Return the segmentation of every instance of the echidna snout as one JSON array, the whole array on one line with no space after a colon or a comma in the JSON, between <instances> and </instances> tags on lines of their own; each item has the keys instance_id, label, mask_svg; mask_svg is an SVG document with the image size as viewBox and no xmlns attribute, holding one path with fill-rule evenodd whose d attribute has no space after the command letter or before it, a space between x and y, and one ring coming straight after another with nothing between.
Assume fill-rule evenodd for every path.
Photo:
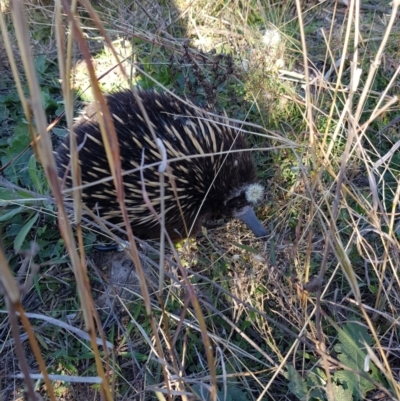
<instances>
[{"instance_id":1,"label":"echidna snout","mask_svg":"<svg viewBox=\"0 0 400 401\"><path fill-rule=\"evenodd\" d=\"M225 210L223 214L228 215L228 216L239 220L246 224L256 237L262 237L267 235L267 231L257 218L253 208L255 205L261 201L264 193L264 187L256 182L245 186L236 191L231 197L227 199L225 206Z\"/></svg>"},{"instance_id":2,"label":"echidna snout","mask_svg":"<svg viewBox=\"0 0 400 401\"><path fill-rule=\"evenodd\" d=\"M257 218L253 208L249 206L245 206L245 207L237 211L234 215L235 218L241 221L246 224L257 238L263 237L267 235L267 231Z\"/></svg>"},{"instance_id":3,"label":"echidna snout","mask_svg":"<svg viewBox=\"0 0 400 401\"><path fill-rule=\"evenodd\" d=\"M153 215L144 201L143 186L154 210L165 223L165 227L171 239L175 240L196 234L204 217L214 213L243 221L257 237L266 236L266 231L254 213L253 206L261 200L264 190L258 183L254 165L243 133L236 129L223 117L210 116L206 111L178 101L170 94L139 90L138 94L157 138L161 140L167 154L168 168L165 174L165 186L161 200L160 175L157 164L162 160L159 150L133 93L129 89L106 95L105 100L110 112L118 138L122 171L131 172L124 175L125 202L133 232L140 239L158 239L160 235L160 219ZM73 131L76 136L83 186L82 199L86 206L108 222L123 229L124 224L117 199L113 181L105 179L112 177L104 146L94 105L89 105L75 125ZM66 187L71 187L70 164L70 141L68 136L56 151L60 178L65 178ZM161 217L162 200L164 204L164 213ZM142 161L144 168L141 175ZM152 164L156 166L145 167Z\"/></svg>"}]
</instances>

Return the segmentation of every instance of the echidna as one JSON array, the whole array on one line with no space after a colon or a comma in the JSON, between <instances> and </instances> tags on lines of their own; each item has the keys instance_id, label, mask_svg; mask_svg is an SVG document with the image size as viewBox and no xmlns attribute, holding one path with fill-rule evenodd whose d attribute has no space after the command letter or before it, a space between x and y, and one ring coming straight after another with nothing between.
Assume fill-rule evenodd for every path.
<instances>
[{"instance_id":1,"label":"echidna","mask_svg":"<svg viewBox=\"0 0 400 401\"><path fill-rule=\"evenodd\" d=\"M212 117L205 111L180 102L169 94L140 90L138 93L157 137L161 139L167 152L167 158L175 185L171 182L170 177L165 173L165 227L171 239L178 240L197 233L205 216L212 214L217 214L241 220L259 237L266 235L266 231L255 215L253 206L262 199L264 189L257 181L255 168L249 151L242 151L248 147L243 134L231 127L223 117ZM160 235L159 220L151 212L143 200L142 183L139 169L144 154L144 165L160 162L161 156L133 93L129 89L110 94L105 97L118 137L122 167L123 171L134 170L134 172L123 176L126 197L125 201L134 235L142 239L158 239ZM120 227L124 226L113 181L94 183L111 175L94 106L90 104L74 126L79 152L79 159L83 184L93 184L83 190L82 198L84 203L99 216ZM143 170L146 192L155 210L160 216L160 188L158 166ZM56 151L59 177L65 178L68 188L72 185L70 175L70 142L68 136ZM179 199L179 207L175 193Z\"/></svg>"}]
</instances>

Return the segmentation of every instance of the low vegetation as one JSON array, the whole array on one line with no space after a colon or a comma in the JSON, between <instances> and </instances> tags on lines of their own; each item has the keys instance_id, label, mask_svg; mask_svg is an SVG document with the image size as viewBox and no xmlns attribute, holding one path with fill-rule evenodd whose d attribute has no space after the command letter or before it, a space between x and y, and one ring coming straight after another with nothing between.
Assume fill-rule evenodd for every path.
<instances>
[{"instance_id":1,"label":"low vegetation","mask_svg":"<svg viewBox=\"0 0 400 401\"><path fill-rule=\"evenodd\" d=\"M35 394L50 400L273 400L400 400L399 277L399 172L400 94L399 0L390 3L329 2L208 1L108 2L28 1L0 1L0 165L0 313L1 374L0 399L35 399ZM66 203L56 176L52 151L69 130L78 111L89 101L106 92L132 86L170 91L193 100L213 112L225 113L247 132L261 182L267 187L265 199L256 212L269 231L268 237L257 241L239 222L207 221L198 238L176 244L174 250L139 241L129 252L100 253L92 246L117 240L87 223L81 203Z\"/></svg>"}]
</instances>

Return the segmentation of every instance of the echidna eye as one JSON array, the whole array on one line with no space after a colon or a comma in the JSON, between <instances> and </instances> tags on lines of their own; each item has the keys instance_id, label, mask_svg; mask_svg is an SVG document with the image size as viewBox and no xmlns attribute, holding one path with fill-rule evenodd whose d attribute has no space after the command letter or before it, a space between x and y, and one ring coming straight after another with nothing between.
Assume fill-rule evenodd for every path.
<instances>
[{"instance_id":1,"label":"echidna eye","mask_svg":"<svg viewBox=\"0 0 400 401\"><path fill-rule=\"evenodd\" d=\"M241 193L241 194L229 200L226 204L226 209L229 210L237 209L242 207L246 205L247 202L243 193Z\"/></svg>"}]
</instances>

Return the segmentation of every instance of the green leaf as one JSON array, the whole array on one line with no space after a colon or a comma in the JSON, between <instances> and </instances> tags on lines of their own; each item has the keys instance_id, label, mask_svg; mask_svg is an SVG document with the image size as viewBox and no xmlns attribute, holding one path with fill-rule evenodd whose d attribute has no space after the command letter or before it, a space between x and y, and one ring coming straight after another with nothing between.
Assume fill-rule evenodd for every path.
<instances>
[{"instance_id":1,"label":"green leaf","mask_svg":"<svg viewBox=\"0 0 400 401\"><path fill-rule=\"evenodd\" d=\"M56 110L58 106L56 102L50 93L48 88L42 88L41 93L41 97L43 106L46 111L52 109Z\"/></svg>"},{"instance_id":2,"label":"green leaf","mask_svg":"<svg viewBox=\"0 0 400 401\"><path fill-rule=\"evenodd\" d=\"M41 55L35 58L35 66L38 73L41 74L45 73L47 67L46 64L46 57L45 55Z\"/></svg>"},{"instance_id":3,"label":"green leaf","mask_svg":"<svg viewBox=\"0 0 400 401\"><path fill-rule=\"evenodd\" d=\"M310 390L308 395L308 399L313 399L322 401L326 401L326 392L325 390L326 376L324 371L318 368L316 368L309 372L308 372L306 380L307 386Z\"/></svg>"},{"instance_id":4,"label":"green leaf","mask_svg":"<svg viewBox=\"0 0 400 401\"><path fill-rule=\"evenodd\" d=\"M37 293L42 302L44 302L42 294L41 287L39 282L38 275L35 274L33 279L33 283Z\"/></svg>"},{"instance_id":5,"label":"green leaf","mask_svg":"<svg viewBox=\"0 0 400 401\"><path fill-rule=\"evenodd\" d=\"M68 132L69 131L63 128L53 128L52 131L57 137L63 139L67 136Z\"/></svg>"},{"instance_id":6,"label":"green leaf","mask_svg":"<svg viewBox=\"0 0 400 401\"><path fill-rule=\"evenodd\" d=\"M43 194L43 176L41 173L40 169L37 164L36 159L34 155L32 155L29 160L28 165L28 171L34 187L39 194Z\"/></svg>"},{"instance_id":7,"label":"green leaf","mask_svg":"<svg viewBox=\"0 0 400 401\"><path fill-rule=\"evenodd\" d=\"M37 332L35 332L35 336L38 341L44 349L48 350L48 347L46 342L42 336Z\"/></svg>"},{"instance_id":8,"label":"green leaf","mask_svg":"<svg viewBox=\"0 0 400 401\"><path fill-rule=\"evenodd\" d=\"M306 400L308 390L307 389L307 385L305 381L297 371L292 365L287 365L287 372L285 375L289 381L289 389L295 396L301 400Z\"/></svg>"},{"instance_id":9,"label":"green leaf","mask_svg":"<svg viewBox=\"0 0 400 401\"><path fill-rule=\"evenodd\" d=\"M19 251L32 227L36 222L39 216L39 213L36 213L34 217L29 220L22 228L16 237L14 241L14 250Z\"/></svg>"},{"instance_id":10,"label":"green leaf","mask_svg":"<svg viewBox=\"0 0 400 401\"><path fill-rule=\"evenodd\" d=\"M372 338L369 334L367 328L363 325L356 322L352 322L346 324L343 328L339 330L338 335L339 342L334 348L338 355L338 359L345 365L355 371L340 370L334 374L333 379L336 383L341 385L346 390L350 390L355 400L364 399L365 394L369 391L375 388L374 384L369 380L361 376L357 371L363 372L364 364L367 353L364 344L372 345ZM371 372L367 374L375 380L380 381L379 373L375 365L371 362Z\"/></svg>"},{"instance_id":11,"label":"green leaf","mask_svg":"<svg viewBox=\"0 0 400 401\"><path fill-rule=\"evenodd\" d=\"M228 385L226 393L226 400L237 401L249 401L249 397L247 393L240 388L234 385ZM224 400L224 394L222 391L218 391L218 399L220 400Z\"/></svg>"},{"instance_id":12,"label":"green leaf","mask_svg":"<svg viewBox=\"0 0 400 401\"><path fill-rule=\"evenodd\" d=\"M0 104L0 121L5 121L9 116L9 112L7 108L4 104Z\"/></svg>"},{"instance_id":13,"label":"green leaf","mask_svg":"<svg viewBox=\"0 0 400 401\"><path fill-rule=\"evenodd\" d=\"M353 401L353 395L351 390L349 389L344 389L343 386L337 385L333 383L332 386L332 388L334 396L334 400L337 401Z\"/></svg>"},{"instance_id":14,"label":"green leaf","mask_svg":"<svg viewBox=\"0 0 400 401\"><path fill-rule=\"evenodd\" d=\"M15 184L21 185L25 187L30 185L30 178L26 166L33 150L29 148L30 141L29 126L25 123L21 122L13 128L13 135L7 136L7 142L8 146L1 151L1 164L5 165L11 162L11 163L4 171L4 176L10 181Z\"/></svg>"},{"instance_id":15,"label":"green leaf","mask_svg":"<svg viewBox=\"0 0 400 401\"><path fill-rule=\"evenodd\" d=\"M217 389L217 400L220 401L224 400L229 401L249 401L249 398L245 391L238 387L234 385L228 384L226 392L221 389ZM209 391L207 387L196 384L193 385L193 389L198 396L200 396L200 399L204 401L210 401L211 399Z\"/></svg>"},{"instance_id":16,"label":"green leaf","mask_svg":"<svg viewBox=\"0 0 400 401\"><path fill-rule=\"evenodd\" d=\"M32 198L32 195L22 190L16 191L12 189L6 188L1 188L0 186L0 206L6 206L10 204L14 204L21 203L26 204L32 201L36 201L36 199Z\"/></svg>"},{"instance_id":17,"label":"green leaf","mask_svg":"<svg viewBox=\"0 0 400 401\"><path fill-rule=\"evenodd\" d=\"M7 206L10 202L8 201L11 201L15 199L16 195L15 191L12 189L4 188L0 188L0 206Z\"/></svg>"},{"instance_id":18,"label":"green leaf","mask_svg":"<svg viewBox=\"0 0 400 401\"><path fill-rule=\"evenodd\" d=\"M242 244L236 243L234 243L232 244L239 248L247 251L254 254L259 254L260 252L253 248Z\"/></svg>"},{"instance_id":19,"label":"green leaf","mask_svg":"<svg viewBox=\"0 0 400 401\"><path fill-rule=\"evenodd\" d=\"M15 126L14 131L14 135L9 138L9 143L12 148L12 153L14 156L18 153L22 152L26 148L28 147L31 141L31 138L29 134L29 127L27 123L25 122L20 122L19 124Z\"/></svg>"},{"instance_id":20,"label":"green leaf","mask_svg":"<svg viewBox=\"0 0 400 401\"><path fill-rule=\"evenodd\" d=\"M2 214L0 217L0 222L8 221L9 220L17 214L21 213L24 209L22 206L20 207L18 207L11 210L6 213Z\"/></svg>"}]
</instances>

